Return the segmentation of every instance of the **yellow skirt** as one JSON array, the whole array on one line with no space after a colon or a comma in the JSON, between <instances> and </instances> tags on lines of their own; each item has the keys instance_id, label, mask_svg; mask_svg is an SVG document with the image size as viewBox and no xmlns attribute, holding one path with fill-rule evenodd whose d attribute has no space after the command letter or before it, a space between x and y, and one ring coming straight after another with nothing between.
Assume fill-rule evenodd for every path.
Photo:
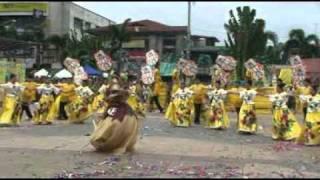
<instances>
[{"instance_id":1,"label":"yellow skirt","mask_svg":"<svg viewBox=\"0 0 320 180\"><path fill-rule=\"evenodd\" d=\"M254 104L246 104L244 101L243 103L240 110L239 114L238 131L238 132L251 133L256 133L257 129L257 121Z\"/></svg>"},{"instance_id":2,"label":"yellow skirt","mask_svg":"<svg viewBox=\"0 0 320 180\"><path fill-rule=\"evenodd\" d=\"M167 109L165 116L174 126L181 127L187 127L191 126L192 122L192 109L191 107L185 108L178 108L179 106L180 105L176 102L174 101L170 103ZM178 101L180 101L179 99Z\"/></svg>"},{"instance_id":3,"label":"yellow skirt","mask_svg":"<svg viewBox=\"0 0 320 180\"><path fill-rule=\"evenodd\" d=\"M179 84L175 84L177 83L173 84L173 85L172 89L171 94L174 94L179 88Z\"/></svg>"},{"instance_id":4,"label":"yellow skirt","mask_svg":"<svg viewBox=\"0 0 320 180\"><path fill-rule=\"evenodd\" d=\"M12 126L19 125L21 120L22 113L22 109L20 105L18 105L17 100L17 98L13 96L7 95L4 100L3 103L2 111L0 115L0 126Z\"/></svg>"},{"instance_id":5,"label":"yellow skirt","mask_svg":"<svg viewBox=\"0 0 320 180\"><path fill-rule=\"evenodd\" d=\"M229 119L227 114L223 103L220 103L219 107L212 107L211 105L211 109L208 110L208 116L206 120L206 128L221 129L225 129L229 127Z\"/></svg>"},{"instance_id":6,"label":"yellow skirt","mask_svg":"<svg viewBox=\"0 0 320 180\"><path fill-rule=\"evenodd\" d=\"M136 118L136 116L132 116L126 115L121 123L119 120L113 120L112 117L107 117L106 119L99 121L96 125L94 122L94 131L91 136L90 141L91 145L94 146L97 151L101 151L106 152L120 154L127 152L131 152L134 151L134 147L137 141L140 125L139 119Z\"/></svg>"},{"instance_id":7,"label":"yellow skirt","mask_svg":"<svg viewBox=\"0 0 320 180\"><path fill-rule=\"evenodd\" d=\"M127 101L128 104L136 114L143 116L145 116L145 111L146 109L144 104L138 101L140 100L136 99L138 98L134 96L129 96L128 100Z\"/></svg>"},{"instance_id":8,"label":"yellow skirt","mask_svg":"<svg viewBox=\"0 0 320 180\"><path fill-rule=\"evenodd\" d=\"M82 124L86 120L92 115L92 110L90 104L86 104L80 96L78 96L76 100L66 106L66 112L68 116L68 119L70 123L78 124Z\"/></svg>"},{"instance_id":9,"label":"yellow skirt","mask_svg":"<svg viewBox=\"0 0 320 180\"><path fill-rule=\"evenodd\" d=\"M272 125L273 123L272 132L272 138L276 140L291 140L295 139L299 137L301 133L301 127L293 114L290 110L278 108L275 108L273 111L273 118Z\"/></svg>"},{"instance_id":10,"label":"yellow skirt","mask_svg":"<svg viewBox=\"0 0 320 180\"><path fill-rule=\"evenodd\" d=\"M102 94L100 94L96 96L95 97L92 104L92 111L95 112L100 113L100 114L104 112L105 110L106 104L104 100L104 95Z\"/></svg>"},{"instance_id":11,"label":"yellow skirt","mask_svg":"<svg viewBox=\"0 0 320 180\"><path fill-rule=\"evenodd\" d=\"M33 120L34 124L38 124L37 125L42 123L45 124L51 124L57 116L57 110L56 105L57 107L57 101L55 101L53 96L51 95L42 95L39 102L39 106L33 118Z\"/></svg>"},{"instance_id":12,"label":"yellow skirt","mask_svg":"<svg viewBox=\"0 0 320 180\"><path fill-rule=\"evenodd\" d=\"M308 112L306 116L306 120L304 125L302 129L303 129L300 136L300 142L302 139L302 142L306 145L319 145L320 143L320 112Z\"/></svg>"}]
</instances>

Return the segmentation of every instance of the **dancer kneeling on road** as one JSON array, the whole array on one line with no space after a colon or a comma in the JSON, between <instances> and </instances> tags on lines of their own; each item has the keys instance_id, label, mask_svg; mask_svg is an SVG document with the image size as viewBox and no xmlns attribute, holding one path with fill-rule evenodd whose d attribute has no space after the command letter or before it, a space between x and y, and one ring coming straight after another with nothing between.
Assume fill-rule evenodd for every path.
<instances>
[{"instance_id":1,"label":"dancer kneeling on road","mask_svg":"<svg viewBox=\"0 0 320 180\"><path fill-rule=\"evenodd\" d=\"M193 98L193 93L190 89L185 87L185 82L182 81L179 88L176 93L172 95L172 99L170 103L166 112L165 116L174 126L183 127L187 127L191 126L192 122L192 116L191 116L193 105L192 96Z\"/></svg>"},{"instance_id":2,"label":"dancer kneeling on road","mask_svg":"<svg viewBox=\"0 0 320 180\"><path fill-rule=\"evenodd\" d=\"M94 132L92 133L90 142L96 149L98 151L108 152L117 154L121 154L126 152L130 152L134 151L134 147L137 141L140 125L140 120L138 117L127 103L128 93L127 91L122 89L118 83L112 83L108 89L107 88L106 97L107 104L106 110L102 117L100 117L98 121L93 120L94 126Z\"/></svg>"}]
</instances>

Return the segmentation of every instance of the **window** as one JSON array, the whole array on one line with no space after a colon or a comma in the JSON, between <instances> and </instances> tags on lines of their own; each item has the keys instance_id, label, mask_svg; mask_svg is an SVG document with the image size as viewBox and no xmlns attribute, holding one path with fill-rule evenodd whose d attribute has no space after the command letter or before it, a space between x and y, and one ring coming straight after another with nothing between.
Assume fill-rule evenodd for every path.
<instances>
[{"instance_id":1,"label":"window","mask_svg":"<svg viewBox=\"0 0 320 180\"><path fill-rule=\"evenodd\" d=\"M85 22L85 29L87 30L91 28L91 23L87 22Z\"/></svg>"},{"instance_id":2,"label":"window","mask_svg":"<svg viewBox=\"0 0 320 180\"><path fill-rule=\"evenodd\" d=\"M83 26L83 21L81 19L74 17L74 29L82 30Z\"/></svg>"}]
</instances>

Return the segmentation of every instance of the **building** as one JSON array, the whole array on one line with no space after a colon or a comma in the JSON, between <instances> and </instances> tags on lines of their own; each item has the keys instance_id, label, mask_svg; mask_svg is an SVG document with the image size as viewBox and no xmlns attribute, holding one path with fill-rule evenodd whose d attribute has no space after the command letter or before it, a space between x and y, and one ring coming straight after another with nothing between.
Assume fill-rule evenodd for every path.
<instances>
[{"instance_id":1,"label":"building","mask_svg":"<svg viewBox=\"0 0 320 180\"><path fill-rule=\"evenodd\" d=\"M59 2L41 1L35 2L3 1L0 4L0 26L10 26L14 25L18 33L27 32L35 33L36 31L43 32L45 38L52 35L61 35L70 33L73 29L77 33L77 37L81 38L81 30L96 28L103 26L107 26L116 23L109 19L71 2ZM43 48L41 44L34 47L34 52L32 57L28 57L29 61L32 60L34 64L51 64L56 62L60 62L56 55L57 54L54 47Z\"/></svg>"},{"instance_id":2,"label":"building","mask_svg":"<svg viewBox=\"0 0 320 180\"><path fill-rule=\"evenodd\" d=\"M306 71L306 78L308 78L312 80L312 82L320 82L320 58L304 58L306 59L302 59L302 62L305 67Z\"/></svg>"},{"instance_id":3,"label":"building","mask_svg":"<svg viewBox=\"0 0 320 180\"><path fill-rule=\"evenodd\" d=\"M14 20L16 26L19 31L22 31L31 25L33 26L37 26L43 23L45 24L43 29L46 36L55 34L60 35L68 33L72 30L78 31L92 28L96 28L102 26L107 26L115 23L115 22L107 18L93 12L74 3L70 2L54 2L46 1L30 2L26 2L2 1L0 4L0 22L4 22L10 20Z\"/></svg>"},{"instance_id":4,"label":"building","mask_svg":"<svg viewBox=\"0 0 320 180\"><path fill-rule=\"evenodd\" d=\"M128 42L123 44L123 48L129 50L129 56L133 59L145 59L145 54L148 50L153 49L157 51L161 56L167 53L173 53L180 54L186 50L186 46L187 26L171 26L167 25L157 22L149 20L142 20L138 21L130 22L126 28L127 32L129 32L131 36L131 40ZM193 59L197 59L197 56L201 51L205 53L213 54L215 60L217 51L214 48L216 42L219 42L217 38L213 37L206 36L192 35L191 37L192 41L191 56ZM87 31L92 34L97 35L105 34L111 31L111 26L107 26L103 27L97 28Z\"/></svg>"}]
</instances>

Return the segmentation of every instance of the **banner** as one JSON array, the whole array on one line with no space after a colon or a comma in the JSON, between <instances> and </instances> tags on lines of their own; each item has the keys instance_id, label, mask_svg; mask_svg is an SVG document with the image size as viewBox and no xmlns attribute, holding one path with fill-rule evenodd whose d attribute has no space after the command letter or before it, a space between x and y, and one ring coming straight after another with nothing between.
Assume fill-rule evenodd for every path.
<instances>
[{"instance_id":1,"label":"banner","mask_svg":"<svg viewBox=\"0 0 320 180\"><path fill-rule=\"evenodd\" d=\"M148 85L153 83L155 81L153 71L151 67L147 65L142 67L141 68L141 79L143 83Z\"/></svg>"},{"instance_id":2,"label":"banner","mask_svg":"<svg viewBox=\"0 0 320 180\"><path fill-rule=\"evenodd\" d=\"M1 59L0 62L0 84L1 84L6 82L7 68L6 69L7 65L7 61L5 59Z\"/></svg>"},{"instance_id":3,"label":"banner","mask_svg":"<svg viewBox=\"0 0 320 180\"><path fill-rule=\"evenodd\" d=\"M195 76L197 73L198 69L197 65L194 61L190 60L180 59L178 63L177 64L177 68L182 71L182 73L186 75L187 76Z\"/></svg>"},{"instance_id":4,"label":"banner","mask_svg":"<svg viewBox=\"0 0 320 180\"><path fill-rule=\"evenodd\" d=\"M20 82L24 82L25 80L26 67L25 64L19 63L20 64L16 64L16 74L18 78L19 83Z\"/></svg>"},{"instance_id":5,"label":"banner","mask_svg":"<svg viewBox=\"0 0 320 180\"><path fill-rule=\"evenodd\" d=\"M112 61L111 57L107 55L101 50L98 51L98 52L94 54L94 57L96 61L96 63L99 69L103 71L107 71L111 69L112 65Z\"/></svg>"},{"instance_id":6,"label":"banner","mask_svg":"<svg viewBox=\"0 0 320 180\"><path fill-rule=\"evenodd\" d=\"M146 63L151 66L154 66L159 60L159 56L154 50L150 50L150 51L146 53Z\"/></svg>"},{"instance_id":7,"label":"banner","mask_svg":"<svg viewBox=\"0 0 320 180\"><path fill-rule=\"evenodd\" d=\"M0 5L0 13L3 12L33 12L34 10L35 9L40 10L44 12L47 12L48 10L48 3L46 2L14 2L16 3L10 2L1 2Z\"/></svg>"}]
</instances>

